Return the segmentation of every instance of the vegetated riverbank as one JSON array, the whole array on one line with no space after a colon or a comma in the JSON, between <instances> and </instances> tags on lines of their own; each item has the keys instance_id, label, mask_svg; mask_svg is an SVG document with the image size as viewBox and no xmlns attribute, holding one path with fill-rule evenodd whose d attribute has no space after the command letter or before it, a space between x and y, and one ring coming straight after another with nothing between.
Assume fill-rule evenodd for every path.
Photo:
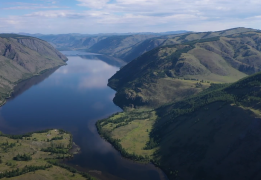
<instances>
[{"instance_id":1,"label":"vegetated riverbank","mask_svg":"<svg viewBox=\"0 0 261 180\"><path fill-rule=\"evenodd\" d=\"M150 141L150 134L152 127L155 122L157 118L154 110L150 109L130 109L127 111L119 112L114 114L107 118L97 121L96 124L97 130L101 137L113 145L113 146L123 157L135 162L145 164L152 163L159 170L160 178L163 179L167 179L166 173L159 163L153 158L153 154L157 151L157 148L146 148L151 146L146 143Z\"/></svg>"},{"instance_id":2,"label":"vegetated riverbank","mask_svg":"<svg viewBox=\"0 0 261 180\"><path fill-rule=\"evenodd\" d=\"M45 130L32 133L28 133L23 135L7 135L0 132L0 150L1 154L0 159L0 179L4 178L15 179L18 175L20 179L38 179L36 178L45 179L82 179L95 180L89 174L80 172L69 166L63 164L59 162L61 159L65 159L72 158L73 154L77 153L79 149L71 151L74 145L72 135L64 130L59 130L54 129L50 130Z\"/></svg>"}]
</instances>

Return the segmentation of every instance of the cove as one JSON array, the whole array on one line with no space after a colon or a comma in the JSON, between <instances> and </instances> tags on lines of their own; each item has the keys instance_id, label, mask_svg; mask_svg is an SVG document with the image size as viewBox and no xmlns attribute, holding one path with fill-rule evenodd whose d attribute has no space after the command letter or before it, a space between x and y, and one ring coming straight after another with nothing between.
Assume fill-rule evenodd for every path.
<instances>
[{"instance_id":1,"label":"cove","mask_svg":"<svg viewBox=\"0 0 261 180\"><path fill-rule=\"evenodd\" d=\"M75 143L81 147L81 153L77 155L67 163L103 180L154 180L167 179L162 172L150 164L145 165L133 162L123 158L110 144L102 139L98 134L95 126L95 122L116 112L121 112L120 108L114 105L112 100L116 92L107 86L107 80L124 64L121 60L101 55L78 52L63 52L68 58L68 65L55 69L49 71L41 75L20 83L16 88L12 96L5 105L0 108L0 130L5 133L10 134L19 134L39 130L50 128L61 128L72 133Z\"/></svg>"}]
</instances>

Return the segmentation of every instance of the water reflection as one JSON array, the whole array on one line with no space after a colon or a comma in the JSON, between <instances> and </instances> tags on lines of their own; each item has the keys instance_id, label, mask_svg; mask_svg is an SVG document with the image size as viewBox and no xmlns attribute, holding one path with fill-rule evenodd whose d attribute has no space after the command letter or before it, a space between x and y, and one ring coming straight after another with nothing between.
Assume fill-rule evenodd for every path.
<instances>
[{"instance_id":1,"label":"water reflection","mask_svg":"<svg viewBox=\"0 0 261 180\"><path fill-rule=\"evenodd\" d=\"M107 88L107 84L108 80L104 77L111 77L118 69L117 67L108 65L102 61L98 60L88 60L92 62L90 63L83 63L85 62L81 57L75 56L70 56L70 62L68 62L68 66L58 69L55 76L57 85L63 84L64 85L73 85L73 88L84 89L94 89L101 88L99 89ZM67 79L63 77L65 76L69 79L74 78L75 74L77 77L80 73L80 77L77 79L78 83L77 85L73 84L66 84L63 80L67 81Z\"/></svg>"},{"instance_id":2,"label":"water reflection","mask_svg":"<svg viewBox=\"0 0 261 180\"><path fill-rule=\"evenodd\" d=\"M35 76L27 80L21 82L17 85L15 87L13 92L12 93L12 97L9 99L7 100L9 101L15 98L27 90L31 88L31 87L40 83L50 76L52 74L58 69L59 69L58 67L47 71L40 75L36 76Z\"/></svg>"},{"instance_id":3,"label":"water reflection","mask_svg":"<svg viewBox=\"0 0 261 180\"><path fill-rule=\"evenodd\" d=\"M47 73L23 83L16 87L15 97L0 109L0 123L1 129L4 133L15 134L49 128L61 128L73 133L74 140L81 148L81 153L68 163L89 172L90 171L96 176L102 179L111 180L131 180L135 179L140 180L160 180L160 173L151 165L143 165L132 162L122 158L118 152L108 143L99 137L94 123L99 119L105 118L115 112L122 110L113 104L112 99L115 93L113 90L107 87L107 79L113 75L119 68L108 64L100 60L94 60L84 59L78 56L68 56L69 60L68 65L60 68L54 72ZM101 172L100 174L94 173L97 171Z\"/></svg>"},{"instance_id":4,"label":"water reflection","mask_svg":"<svg viewBox=\"0 0 261 180\"><path fill-rule=\"evenodd\" d=\"M125 64L127 63L122 60L118 58L113 57L100 54L84 52L82 51L63 51L63 54L67 56L78 56L82 58L82 59L93 60L100 60L108 64L109 65L117 67L121 67L125 65L127 65Z\"/></svg>"},{"instance_id":5,"label":"water reflection","mask_svg":"<svg viewBox=\"0 0 261 180\"><path fill-rule=\"evenodd\" d=\"M126 63L120 59L109 56L103 55L80 55L81 58L91 60L101 60L106 63L112 66L121 67L125 65Z\"/></svg>"}]
</instances>

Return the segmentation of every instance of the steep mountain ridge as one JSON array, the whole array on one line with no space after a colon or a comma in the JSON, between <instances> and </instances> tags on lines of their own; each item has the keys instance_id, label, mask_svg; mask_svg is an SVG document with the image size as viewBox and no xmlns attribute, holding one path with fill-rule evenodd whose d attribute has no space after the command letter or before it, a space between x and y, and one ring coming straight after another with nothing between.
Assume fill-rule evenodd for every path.
<instances>
[{"instance_id":1,"label":"steep mountain ridge","mask_svg":"<svg viewBox=\"0 0 261 180\"><path fill-rule=\"evenodd\" d=\"M32 35L49 42L56 48L60 50L81 50L90 52L95 53L99 53L111 56L122 59L126 62L128 62L153 49L160 46L169 45L179 44L190 41L194 40L205 39L220 36L226 36L238 33L253 31L257 31L258 30L247 28L235 28L227 30L214 32L201 32L197 33L185 31L176 31L164 33L138 33L116 34L98 34L94 35L74 34L45 35L38 34Z\"/></svg>"},{"instance_id":2,"label":"steep mountain ridge","mask_svg":"<svg viewBox=\"0 0 261 180\"><path fill-rule=\"evenodd\" d=\"M165 35L148 39L134 45L125 50L114 55L115 56L124 60L127 62L129 62L147 52L151 50L160 46L171 45L180 44L191 41L195 40L206 39L221 36L226 36L234 34L246 32L256 31L258 30L248 28L244 28L240 27L241 28L234 28L226 30L214 32L201 32L195 33L191 32L178 34L169 35Z\"/></svg>"},{"instance_id":3,"label":"steep mountain ridge","mask_svg":"<svg viewBox=\"0 0 261 180\"><path fill-rule=\"evenodd\" d=\"M175 81L185 80L182 82L189 82L186 80L194 80L195 85L198 81L207 82L233 82L246 76L260 71L261 67L261 51L260 47L261 37L261 32L246 32L244 33L235 34L225 37L217 37L187 42L179 45L169 45L156 48L142 55L125 66L113 76L109 80L108 85L117 91L114 102L121 107L128 106L143 106L143 105L155 107L172 101L176 99L175 93L171 94L167 91L170 87L170 81L177 82ZM175 89L176 83L175 82L171 87ZM160 101L157 96L159 96L164 100ZM187 89L187 90L191 89L193 92L194 87ZM165 83L159 83L165 80Z\"/></svg>"},{"instance_id":4,"label":"steep mountain ridge","mask_svg":"<svg viewBox=\"0 0 261 180\"><path fill-rule=\"evenodd\" d=\"M9 96L9 93L19 81L29 78L42 72L52 68L61 66L66 64L67 59L64 55L59 52L48 43L42 40L36 38L18 35L10 34L0 34L0 100L0 104L3 104L5 98Z\"/></svg>"}]
</instances>

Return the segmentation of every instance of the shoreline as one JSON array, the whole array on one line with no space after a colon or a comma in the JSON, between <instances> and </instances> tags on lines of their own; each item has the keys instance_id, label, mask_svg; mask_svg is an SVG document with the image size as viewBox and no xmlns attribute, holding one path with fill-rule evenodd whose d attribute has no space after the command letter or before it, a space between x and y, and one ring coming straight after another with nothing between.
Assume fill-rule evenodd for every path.
<instances>
[{"instance_id":1,"label":"shoreline","mask_svg":"<svg viewBox=\"0 0 261 180\"><path fill-rule=\"evenodd\" d=\"M75 170L72 166L65 166L60 163L61 159L63 160L73 158L73 156L79 152L79 146L73 142L73 136L70 132L60 129L50 128L52 129L45 129L37 131L33 131L15 135L9 134L5 134L0 131L1 142L7 141L11 142L9 149L11 149L14 147L20 148L20 151L15 151L18 149L10 150L4 153L10 153L8 154L3 156L5 162L10 163L16 163L9 161L10 157L9 154L18 154L12 160L23 162L23 168L20 168L19 174L11 174L13 171L11 166L8 170L2 171L4 172L0 178L0 179L6 177L6 178L23 176L31 172L34 172L38 170L44 170L45 173L49 172L48 168L52 168L53 166L67 170L68 173L76 173L82 177L92 180L96 179L88 173ZM31 149L35 152L28 152L27 149L23 155L18 155L22 151L23 153L24 149L26 145L30 146L30 151ZM14 159L19 156L20 159L25 156L29 160L18 160ZM35 164L32 166L26 161L31 161ZM34 155L41 152L39 157ZM67 138L56 139L61 136ZM26 171L22 171L28 167L30 168ZM32 170L31 166L37 169ZM49 141L50 137L48 136L54 137ZM62 142L53 142L57 140ZM64 146L60 145L65 142ZM77 151L73 151L75 147ZM15 145L20 142L20 145ZM45 165L43 167L43 161ZM19 168L21 166L20 162ZM48 156L53 155L50 157ZM3 160L0 161L3 162ZM0 167L3 168L3 166Z\"/></svg>"},{"instance_id":2,"label":"shoreline","mask_svg":"<svg viewBox=\"0 0 261 180\"><path fill-rule=\"evenodd\" d=\"M142 156L142 157L144 160L145 161L139 160L137 160L129 158L129 157L131 154L127 152L127 154L121 152L121 147L125 152L125 149L123 148L122 147L120 143L116 142L118 141L114 139L107 135L104 137L101 132L103 130L100 130L99 123L104 120L105 120L110 117L116 114L117 113L114 113L106 118L99 120L95 123L95 126L98 133L101 138L109 143L120 155L123 158L134 163L136 163L144 165L153 165L159 174L161 180L162 179L169 180L167 173L165 173L164 169L154 163L154 161L150 159L146 159L146 158ZM116 147L115 145L115 141L117 145Z\"/></svg>"},{"instance_id":3,"label":"shoreline","mask_svg":"<svg viewBox=\"0 0 261 180\"><path fill-rule=\"evenodd\" d=\"M63 66L66 66L67 64L66 62L64 65L60 65L55 67L43 70L38 73L34 74L31 76L27 78L23 79L21 79L13 83L14 86L12 87L11 91L7 92L8 96L9 97L4 98L2 103L0 103L0 108L6 104L8 99L10 99L11 98L15 88L18 84L30 79L41 75L45 73L46 72L50 71L57 68L58 69Z\"/></svg>"}]
</instances>

